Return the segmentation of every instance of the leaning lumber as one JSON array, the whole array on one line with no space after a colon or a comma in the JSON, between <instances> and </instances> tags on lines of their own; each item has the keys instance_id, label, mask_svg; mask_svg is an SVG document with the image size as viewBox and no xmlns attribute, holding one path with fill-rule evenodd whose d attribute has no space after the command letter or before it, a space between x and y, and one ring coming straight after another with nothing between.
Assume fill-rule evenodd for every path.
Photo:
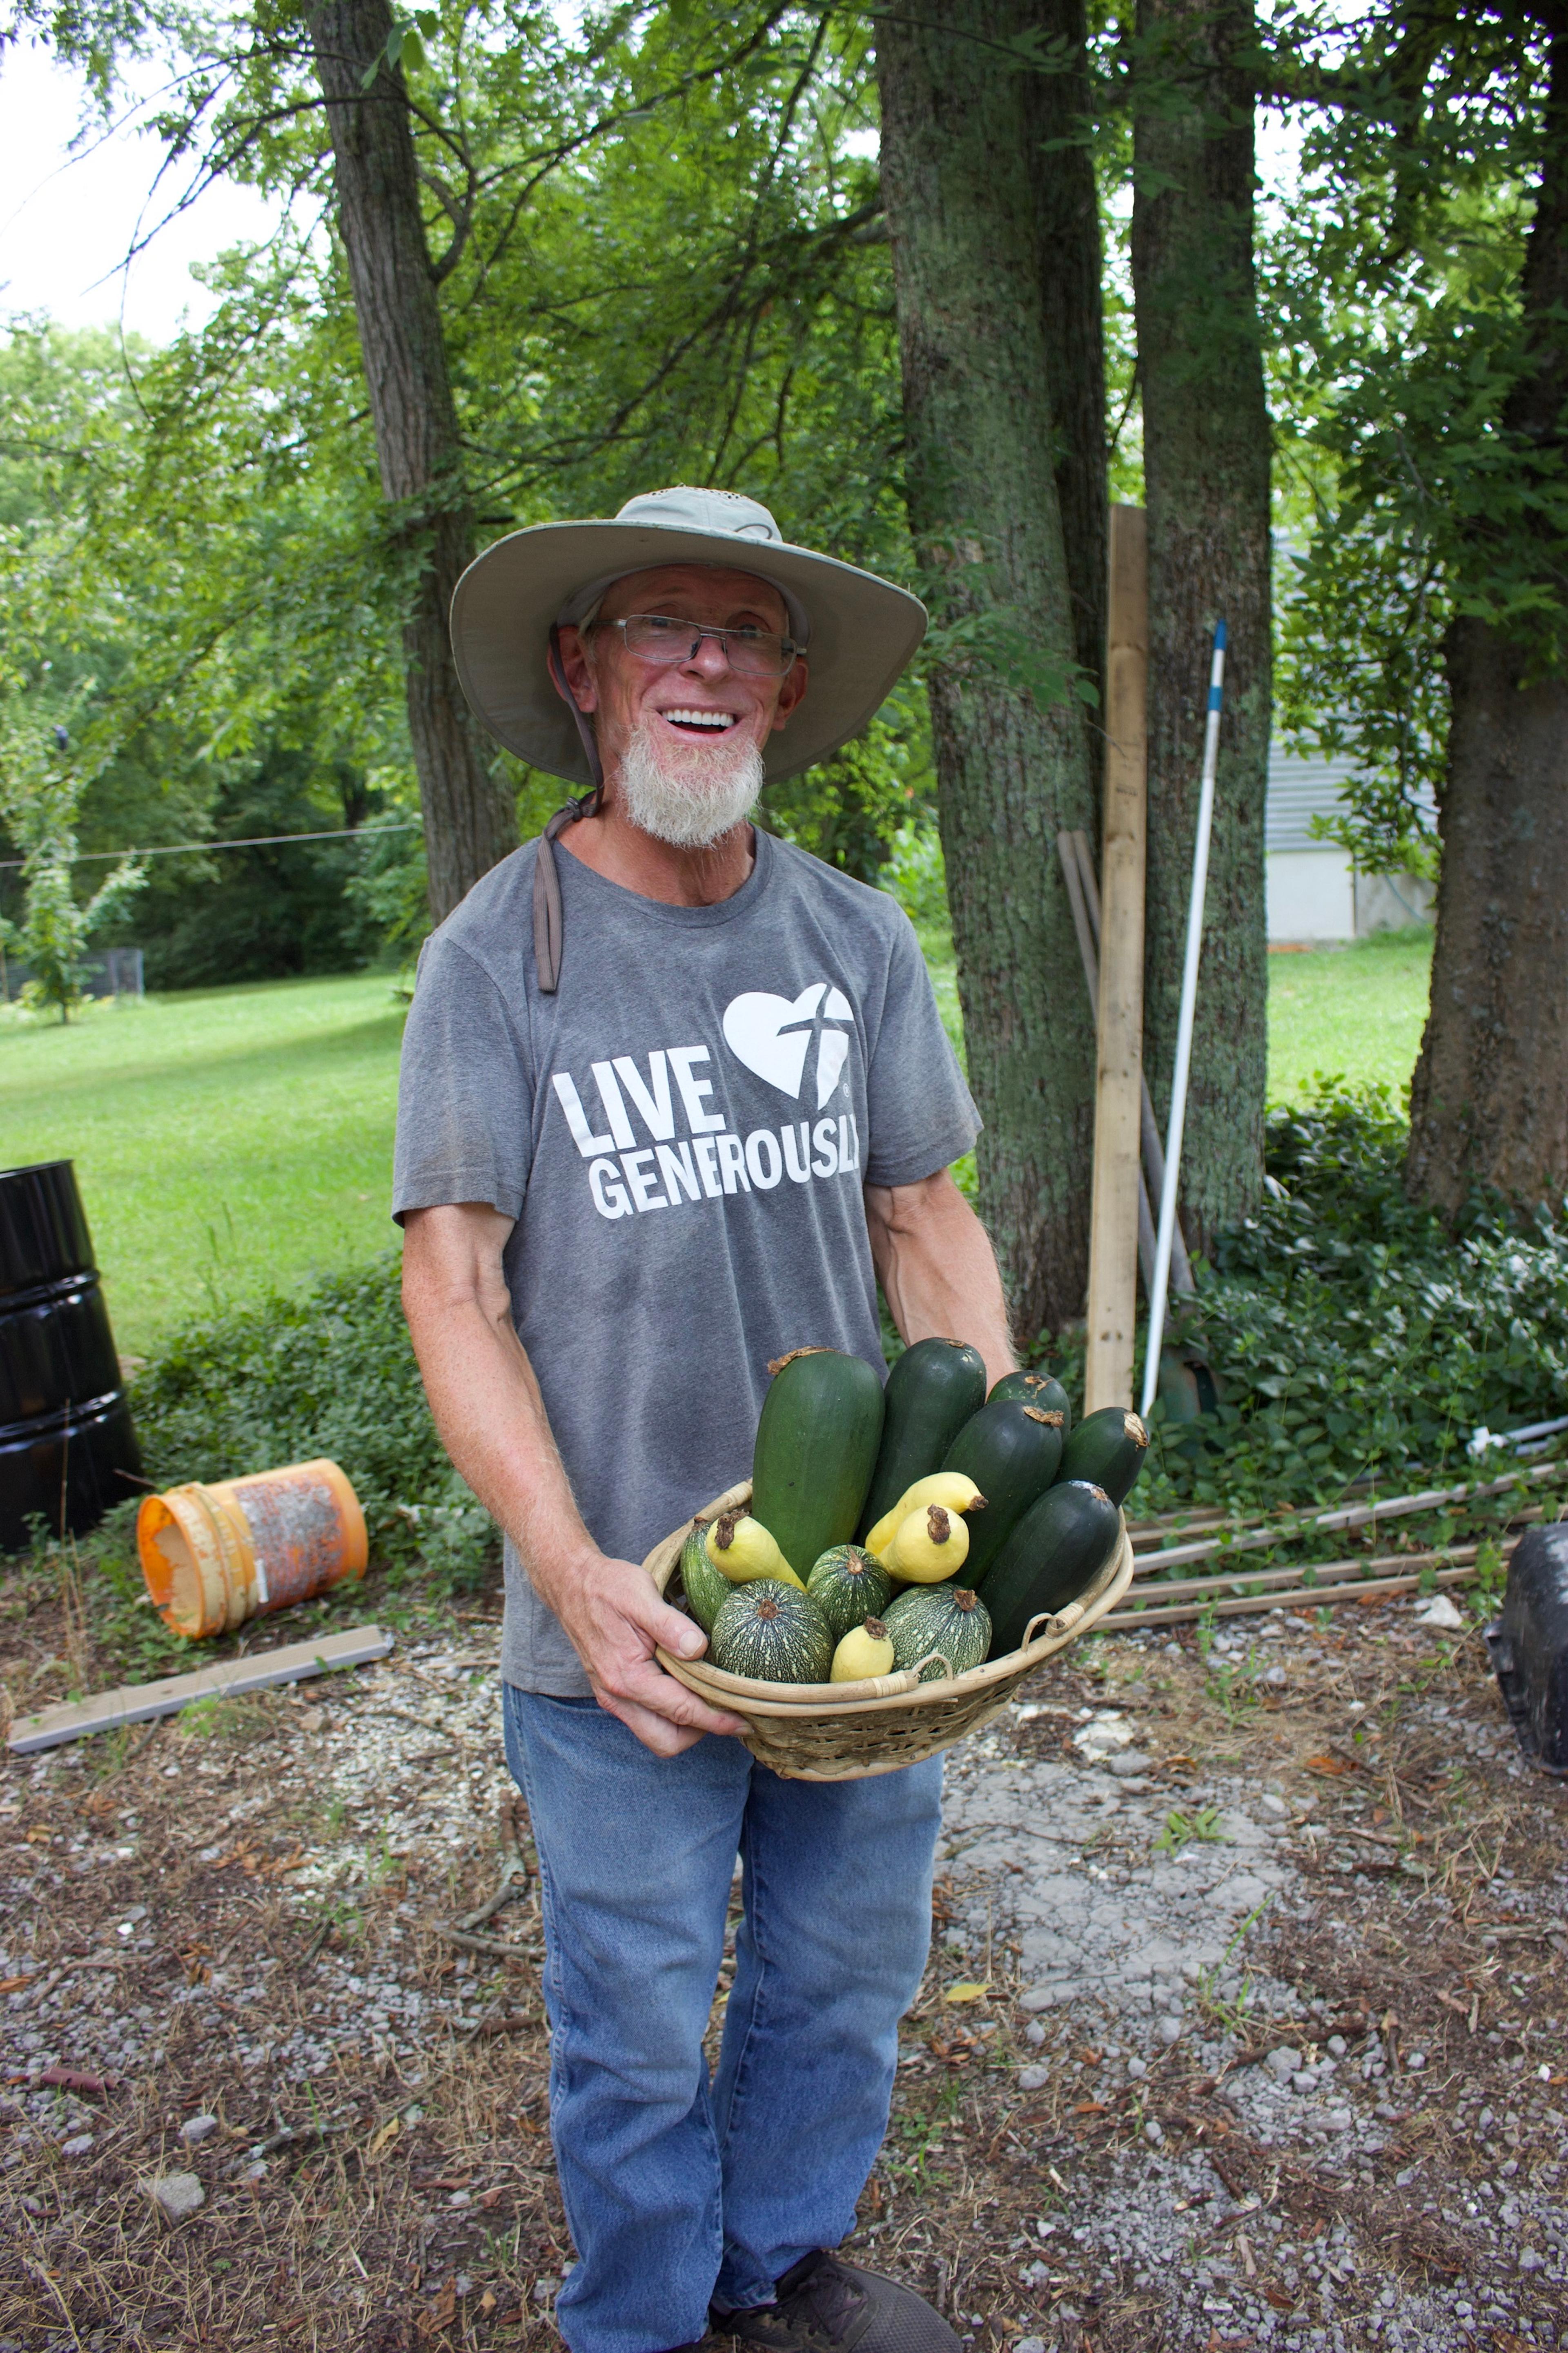
<instances>
[{"instance_id":1,"label":"leaning lumber","mask_svg":"<svg viewBox=\"0 0 1568 2353\"><path fill-rule=\"evenodd\" d=\"M1260 1569L1239 1566L1233 1571L1209 1571L1196 1577L1145 1580L1139 1589L1151 1605L1184 1599L1194 1595L1240 1593L1267 1595L1299 1585L1353 1582L1383 1576L1468 1565L1479 1556L1480 1543L1381 1556L1357 1556L1324 1563L1294 1563L1287 1567ZM1544 1514L1538 1508L1520 1514L1511 1525L1516 1529L1541 1520ZM1498 1540L1500 1557L1510 1556L1519 1536L1510 1534ZM1130 1606L1142 1606L1136 1599Z\"/></svg>"},{"instance_id":2,"label":"leaning lumber","mask_svg":"<svg viewBox=\"0 0 1568 2353\"><path fill-rule=\"evenodd\" d=\"M1189 1536L1201 1532L1229 1527L1244 1528L1247 1524L1236 1521L1232 1514L1217 1510L1179 1510L1127 1523L1129 1538L1135 1551L1162 1544L1167 1535Z\"/></svg>"},{"instance_id":3,"label":"leaning lumber","mask_svg":"<svg viewBox=\"0 0 1568 2353\"><path fill-rule=\"evenodd\" d=\"M1172 1567L1224 1554L1267 1548L1312 1535L1380 1524L1387 1520L1505 1493L1518 1486L1552 1482L1568 1476L1568 1461L1554 1460L1491 1482L1468 1482L1368 1504L1344 1506L1313 1514L1293 1514L1271 1524L1221 1534L1157 1550L1138 1551L1134 1573L1139 1578L1159 1574Z\"/></svg>"},{"instance_id":4,"label":"leaning lumber","mask_svg":"<svg viewBox=\"0 0 1568 2353\"><path fill-rule=\"evenodd\" d=\"M122 1687L15 1718L6 1743L14 1755L29 1754L95 1734L174 1714L201 1699L238 1696L384 1658L395 1648L395 1636L373 1624L269 1651L214 1662L194 1672L138 1685Z\"/></svg>"},{"instance_id":5,"label":"leaning lumber","mask_svg":"<svg viewBox=\"0 0 1568 2353\"><path fill-rule=\"evenodd\" d=\"M1142 1582L1128 1607L1173 1603L1209 1595L1256 1595L1263 1598L1260 1606L1271 1606L1272 1593L1305 1585L1337 1584L1470 1564L1480 1548L1475 1544L1426 1551L1373 1556L1360 1556L1324 1563L1300 1564L1261 1569L1240 1566L1235 1571L1210 1572L1194 1577ZM1505 1554L1511 1549L1511 1540L1505 1539L1500 1548Z\"/></svg>"},{"instance_id":6,"label":"leaning lumber","mask_svg":"<svg viewBox=\"0 0 1568 2353\"><path fill-rule=\"evenodd\" d=\"M1129 1630L1194 1620L1203 1616L1256 1615L1278 1609L1331 1607L1346 1601L1365 1602L1468 1582L1476 1577L1474 1561L1442 1570L1421 1569L1414 1573L1374 1579L1346 1579L1334 1583L1241 1595L1224 1589L1204 1596L1194 1596L1169 1607L1148 1607L1117 1612L1101 1620L1097 1632Z\"/></svg>"}]
</instances>

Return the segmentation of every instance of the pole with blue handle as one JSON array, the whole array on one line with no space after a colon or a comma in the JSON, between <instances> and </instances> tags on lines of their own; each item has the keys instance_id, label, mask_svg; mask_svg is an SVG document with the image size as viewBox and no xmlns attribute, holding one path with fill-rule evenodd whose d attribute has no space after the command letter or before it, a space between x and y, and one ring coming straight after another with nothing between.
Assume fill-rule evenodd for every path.
<instances>
[{"instance_id":1,"label":"pole with blue handle","mask_svg":"<svg viewBox=\"0 0 1568 2353\"><path fill-rule=\"evenodd\" d=\"M1223 619L1215 632L1181 997L1156 1248L1141 1413L1147 1419L1157 1390L1186 1107L1212 828L1226 635Z\"/></svg>"}]
</instances>

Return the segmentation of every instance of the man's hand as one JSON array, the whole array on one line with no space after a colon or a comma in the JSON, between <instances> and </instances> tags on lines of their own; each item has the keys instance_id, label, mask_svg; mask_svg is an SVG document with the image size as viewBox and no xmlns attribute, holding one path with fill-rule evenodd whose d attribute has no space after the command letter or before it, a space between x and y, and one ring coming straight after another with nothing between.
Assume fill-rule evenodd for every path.
<instances>
[{"instance_id":1,"label":"man's hand","mask_svg":"<svg viewBox=\"0 0 1568 2353\"><path fill-rule=\"evenodd\" d=\"M699 1658L708 1646L700 1627L661 1600L646 1572L638 1566L592 1551L551 1578L544 1596L560 1619L588 1674L600 1705L625 1724L653 1753L672 1757L707 1734L736 1734L743 1728L739 1719L708 1706L654 1661L655 1643L682 1658Z\"/></svg>"},{"instance_id":2,"label":"man's hand","mask_svg":"<svg viewBox=\"0 0 1568 2353\"><path fill-rule=\"evenodd\" d=\"M656 1754L673 1757L707 1733L734 1734L740 1720L707 1706L655 1662L655 1643L681 1656L700 1656L707 1643L699 1627L663 1602L642 1567L599 1553L586 1532L557 1451L534 1373L514 1329L501 1256L512 1222L487 1204L463 1204L410 1212L405 1222L403 1293L405 1309L436 1425L455 1466L516 1546L536 1590L559 1618L585 1667L599 1702Z\"/></svg>"}]
</instances>

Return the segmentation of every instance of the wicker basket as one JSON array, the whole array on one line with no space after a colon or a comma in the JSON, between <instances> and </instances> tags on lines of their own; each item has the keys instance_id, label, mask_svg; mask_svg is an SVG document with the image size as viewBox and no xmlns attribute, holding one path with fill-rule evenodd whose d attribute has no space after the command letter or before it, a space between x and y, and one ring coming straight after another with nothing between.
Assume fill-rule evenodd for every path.
<instances>
[{"instance_id":1,"label":"wicker basket","mask_svg":"<svg viewBox=\"0 0 1568 2353\"><path fill-rule=\"evenodd\" d=\"M707 1701L745 1720L744 1743L755 1757L783 1777L821 1781L865 1778L893 1771L940 1752L998 1715L1024 1679L1117 1607L1131 1581L1134 1557L1123 1519L1119 1546L1085 1592L1055 1616L1037 1622L1039 1630L1021 1649L958 1675L921 1683L915 1670L849 1684L788 1685L739 1677L701 1662L683 1662L659 1648L662 1667ZM661 1595L672 1579L690 1523L661 1541L644 1563ZM699 1516L706 1520L749 1503L752 1484L745 1481L709 1504Z\"/></svg>"}]
</instances>

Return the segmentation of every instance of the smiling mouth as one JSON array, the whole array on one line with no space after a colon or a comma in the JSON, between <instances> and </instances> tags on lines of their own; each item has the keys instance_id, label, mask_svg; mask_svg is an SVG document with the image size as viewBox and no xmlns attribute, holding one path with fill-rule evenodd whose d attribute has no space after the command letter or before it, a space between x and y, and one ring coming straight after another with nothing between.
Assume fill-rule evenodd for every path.
<instances>
[{"instance_id":1,"label":"smiling mouth","mask_svg":"<svg viewBox=\"0 0 1568 2353\"><path fill-rule=\"evenodd\" d=\"M694 708L681 708L664 712L659 714L668 723L685 732L710 733L714 734L731 731L738 723L738 715L731 712Z\"/></svg>"}]
</instances>

